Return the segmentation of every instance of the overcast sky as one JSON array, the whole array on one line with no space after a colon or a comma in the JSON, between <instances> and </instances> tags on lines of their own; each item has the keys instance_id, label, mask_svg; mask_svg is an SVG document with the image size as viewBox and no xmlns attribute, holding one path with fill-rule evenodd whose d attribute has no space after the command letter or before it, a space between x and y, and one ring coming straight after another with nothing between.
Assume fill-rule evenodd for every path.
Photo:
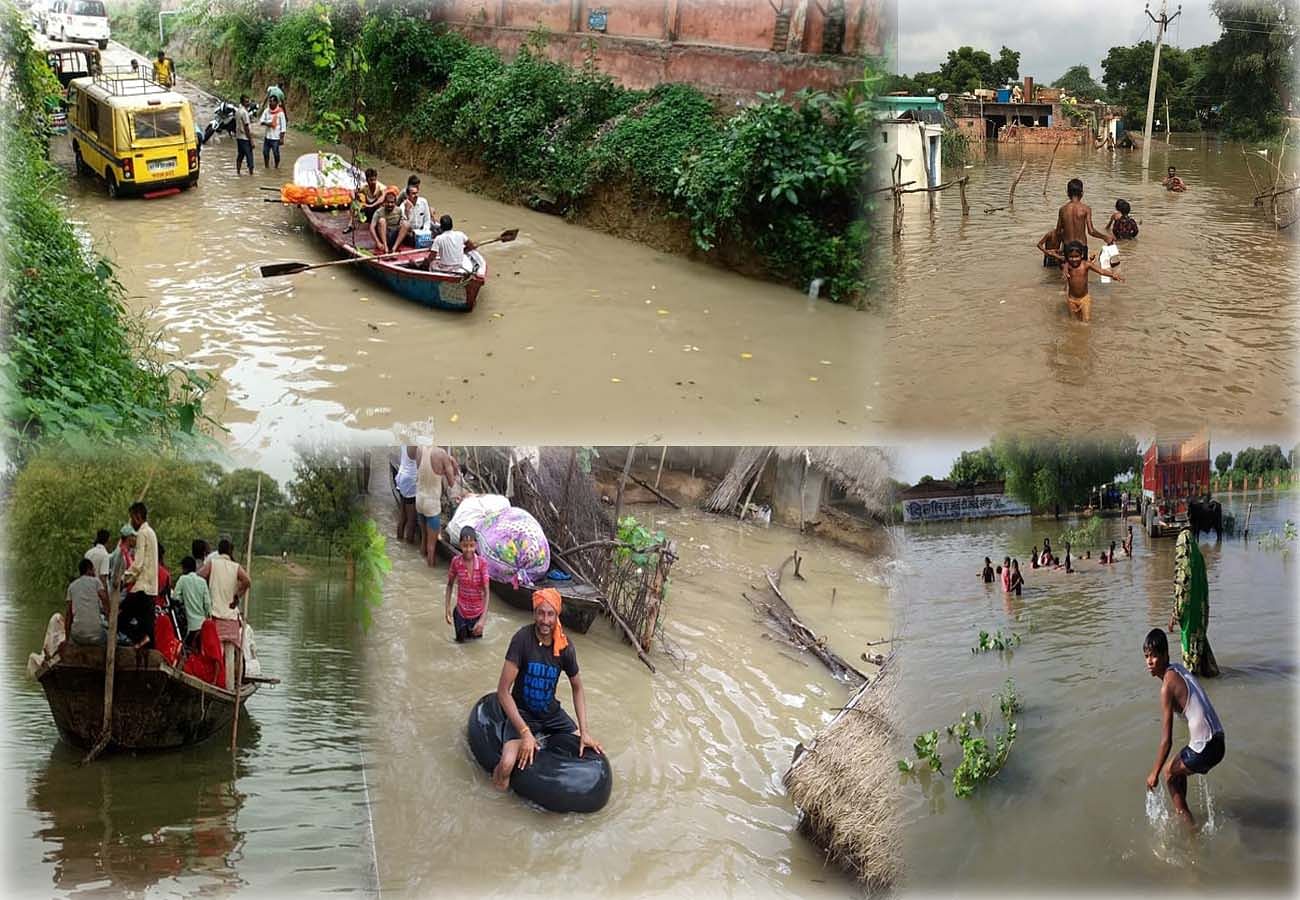
<instances>
[{"instance_id":1,"label":"overcast sky","mask_svg":"<svg viewBox=\"0 0 1300 900\"><path fill-rule=\"evenodd\" d=\"M895 71L904 74L937 70L951 50L966 45L989 51L994 58L1002 45L1020 52L1020 74L1033 76L1037 83L1049 84L1074 64L1087 64L1097 82L1101 83L1101 61L1112 46L1131 45L1145 39L1154 40L1155 26L1144 13L1142 0L1058 0L1050 4L1037 0L987 0L971 4L960 0L895 0L899 16ZM1220 34L1219 23L1204 0L1189 0L1169 28L1165 43L1187 48L1214 42ZM1159 15L1159 1L1151 3L1153 15ZM1169 8L1171 15L1179 4L1171 1Z\"/></svg>"}]
</instances>

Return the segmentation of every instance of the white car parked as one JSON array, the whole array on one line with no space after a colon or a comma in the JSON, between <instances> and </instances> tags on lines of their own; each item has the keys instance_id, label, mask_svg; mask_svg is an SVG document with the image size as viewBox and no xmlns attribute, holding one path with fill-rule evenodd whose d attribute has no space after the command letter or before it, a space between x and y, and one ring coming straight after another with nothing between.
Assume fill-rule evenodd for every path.
<instances>
[{"instance_id":1,"label":"white car parked","mask_svg":"<svg viewBox=\"0 0 1300 900\"><path fill-rule=\"evenodd\" d=\"M110 35L110 27L106 9L102 0L53 0L45 16L45 32L47 36L62 41L80 41L97 43L101 49L106 49Z\"/></svg>"}]
</instances>

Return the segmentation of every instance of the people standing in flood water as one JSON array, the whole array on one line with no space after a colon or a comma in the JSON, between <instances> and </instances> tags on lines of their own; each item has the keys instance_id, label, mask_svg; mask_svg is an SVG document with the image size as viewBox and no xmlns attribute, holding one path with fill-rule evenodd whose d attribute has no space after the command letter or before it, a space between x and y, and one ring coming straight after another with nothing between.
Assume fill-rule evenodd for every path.
<instances>
[{"instance_id":1,"label":"people standing in flood water","mask_svg":"<svg viewBox=\"0 0 1300 900\"><path fill-rule=\"evenodd\" d=\"M1002 565L998 568L1001 574L1001 583L1003 592L1008 594L1011 590L1011 560L1009 556L1004 558Z\"/></svg>"},{"instance_id":2,"label":"people standing in flood water","mask_svg":"<svg viewBox=\"0 0 1300 900\"><path fill-rule=\"evenodd\" d=\"M1051 255L1048 251L1058 251L1061 245L1060 238L1060 233L1057 228L1053 228L1038 241L1036 247L1043 255L1042 267L1054 267L1059 268L1061 264L1060 260Z\"/></svg>"},{"instance_id":3,"label":"people standing in flood water","mask_svg":"<svg viewBox=\"0 0 1300 900\"><path fill-rule=\"evenodd\" d=\"M1083 201L1084 188L1082 180L1075 178L1069 181L1067 187L1068 202L1059 208L1056 229L1059 235L1059 240L1067 247L1072 242L1077 242L1083 246L1085 258L1088 254L1088 239L1090 235L1103 241L1103 245L1111 240L1106 234L1096 229L1093 223L1091 209Z\"/></svg>"},{"instance_id":4,"label":"people standing in flood water","mask_svg":"<svg viewBox=\"0 0 1300 900\"><path fill-rule=\"evenodd\" d=\"M603 754L601 744L590 736L587 728L585 696L574 647L565 634L560 621L563 600L557 590L547 588L533 593L534 623L519 629L511 640L498 684L497 698L509 722L500 761L493 774L493 784L502 791L508 789L510 775L515 766L524 769L532 762L538 746L533 729L540 735L571 733L580 736L579 756L588 748ZM570 678L578 724L569 717L555 697L561 670Z\"/></svg>"},{"instance_id":5,"label":"people standing in flood water","mask_svg":"<svg viewBox=\"0 0 1300 900\"><path fill-rule=\"evenodd\" d=\"M1204 775L1221 762L1225 754L1225 732L1214 708L1196 678L1182 665L1170 662L1167 638L1163 630L1157 628L1150 631L1144 640L1143 653L1149 673L1161 681L1160 699L1162 719L1160 741L1154 766L1146 780L1147 791L1155 791L1163 768L1168 789L1176 811L1195 830L1196 824L1186 802L1187 777L1190 773ZM1189 734L1188 744L1164 767L1172 747L1172 726L1174 714L1186 720Z\"/></svg>"},{"instance_id":6,"label":"people standing in flood water","mask_svg":"<svg viewBox=\"0 0 1300 900\"><path fill-rule=\"evenodd\" d=\"M1115 206L1115 211L1108 222L1107 229L1116 240L1137 238L1139 230L1139 224L1131 216L1131 205L1126 199L1117 199Z\"/></svg>"},{"instance_id":7,"label":"people standing in flood water","mask_svg":"<svg viewBox=\"0 0 1300 900\"><path fill-rule=\"evenodd\" d=\"M1175 166L1168 167L1167 177L1162 183L1166 190L1174 192L1185 192L1187 189L1186 183L1177 175Z\"/></svg>"},{"instance_id":8,"label":"people standing in flood water","mask_svg":"<svg viewBox=\"0 0 1300 900\"><path fill-rule=\"evenodd\" d=\"M472 526L465 526L460 530L459 540L460 554L450 562L445 601L446 622L453 626L455 641L459 643L472 639L482 638L490 594L488 567L486 558L477 554L478 534ZM456 592L456 602L453 607L452 599L453 587Z\"/></svg>"},{"instance_id":9,"label":"people standing in flood water","mask_svg":"<svg viewBox=\"0 0 1300 900\"><path fill-rule=\"evenodd\" d=\"M1088 286L1088 273L1091 272L1112 277L1121 282L1126 280L1113 270L1108 272L1104 271L1086 257L1087 247L1076 240L1066 243L1064 260L1066 264L1062 269L1067 285L1066 291L1067 307L1072 316L1084 322L1090 321L1092 300Z\"/></svg>"},{"instance_id":10,"label":"people standing in flood water","mask_svg":"<svg viewBox=\"0 0 1300 900\"><path fill-rule=\"evenodd\" d=\"M431 439L429 445L420 448L416 484L416 511L419 525L423 533L423 552L430 567L435 565L437 544L441 529L441 504L444 479L448 488L455 488L459 475L459 468L453 457L440 447L432 446Z\"/></svg>"},{"instance_id":11,"label":"people standing in flood water","mask_svg":"<svg viewBox=\"0 0 1300 900\"><path fill-rule=\"evenodd\" d=\"M417 543L419 532L416 509L418 478L418 446L407 445L400 448L400 462L395 478L395 486L401 500L398 512L397 539L409 543Z\"/></svg>"},{"instance_id":12,"label":"people standing in flood water","mask_svg":"<svg viewBox=\"0 0 1300 900\"><path fill-rule=\"evenodd\" d=\"M984 566L980 573L983 583L990 584L994 581L995 575L994 569L990 558L986 556L984 562Z\"/></svg>"},{"instance_id":13,"label":"people standing in flood water","mask_svg":"<svg viewBox=\"0 0 1300 900\"><path fill-rule=\"evenodd\" d=\"M1126 558L1131 558L1133 547L1133 528L1130 524L1127 528L1127 537L1122 546L1126 556Z\"/></svg>"},{"instance_id":14,"label":"people standing in flood water","mask_svg":"<svg viewBox=\"0 0 1300 900\"><path fill-rule=\"evenodd\" d=\"M1021 596L1024 580L1020 570L1018 560L1012 559L1011 566L1010 591L1015 593L1016 596Z\"/></svg>"}]
</instances>

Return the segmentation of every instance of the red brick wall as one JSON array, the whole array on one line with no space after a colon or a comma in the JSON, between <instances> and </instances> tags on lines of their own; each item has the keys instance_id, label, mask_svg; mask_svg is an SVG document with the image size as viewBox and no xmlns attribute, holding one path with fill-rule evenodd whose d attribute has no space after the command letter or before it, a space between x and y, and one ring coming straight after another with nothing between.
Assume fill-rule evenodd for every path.
<instances>
[{"instance_id":1,"label":"red brick wall","mask_svg":"<svg viewBox=\"0 0 1300 900\"><path fill-rule=\"evenodd\" d=\"M1021 126L1014 128L1004 128L999 134L999 139L1008 143L1031 144L1046 144L1053 145L1061 138L1066 145L1087 145L1090 140L1090 129L1086 127L1072 127L1068 126L1052 127L1032 127Z\"/></svg>"}]
</instances>

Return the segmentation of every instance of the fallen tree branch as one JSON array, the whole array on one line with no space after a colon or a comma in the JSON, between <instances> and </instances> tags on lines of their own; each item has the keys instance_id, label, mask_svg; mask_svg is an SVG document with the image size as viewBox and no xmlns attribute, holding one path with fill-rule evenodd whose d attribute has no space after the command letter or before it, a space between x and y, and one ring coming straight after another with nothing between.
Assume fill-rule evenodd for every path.
<instances>
[{"instance_id":1,"label":"fallen tree branch","mask_svg":"<svg viewBox=\"0 0 1300 900\"><path fill-rule=\"evenodd\" d=\"M626 476L630 480L642 487L648 490L658 498L675 509L680 510L680 505L664 494L657 488L640 479L629 471ZM615 471L612 467L606 466L607 471Z\"/></svg>"},{"instance_id":2,"label":"fallen tree branch","mask_svg":"<svg viewBox=\"0 0 1300 900\"><path fill-rule=\"evenodd\" d=\"M603 604L605 611L622 630L634 648L641 661L645 664L652 674L656 674L656 668L643 650L639 641L628 625L618 614L609 603Z\"/></svg>"},{"instance_id":3,"label":"fallen tree branch","mask_svg":"<svg viewBox=\"0 0 1300 900\"><path fill-rule=\"evenodd\" d=\"M835 677L842 679L854 678L865 683L868 679L867 676L828 647L824 638L818 636L813 629L801 622L788 601L781 592L773 573L764 571L770 589L778 602L765 604L769 615L786 631L793 641L815 656L825 664Z\"/></svg>"}]
</instances>

